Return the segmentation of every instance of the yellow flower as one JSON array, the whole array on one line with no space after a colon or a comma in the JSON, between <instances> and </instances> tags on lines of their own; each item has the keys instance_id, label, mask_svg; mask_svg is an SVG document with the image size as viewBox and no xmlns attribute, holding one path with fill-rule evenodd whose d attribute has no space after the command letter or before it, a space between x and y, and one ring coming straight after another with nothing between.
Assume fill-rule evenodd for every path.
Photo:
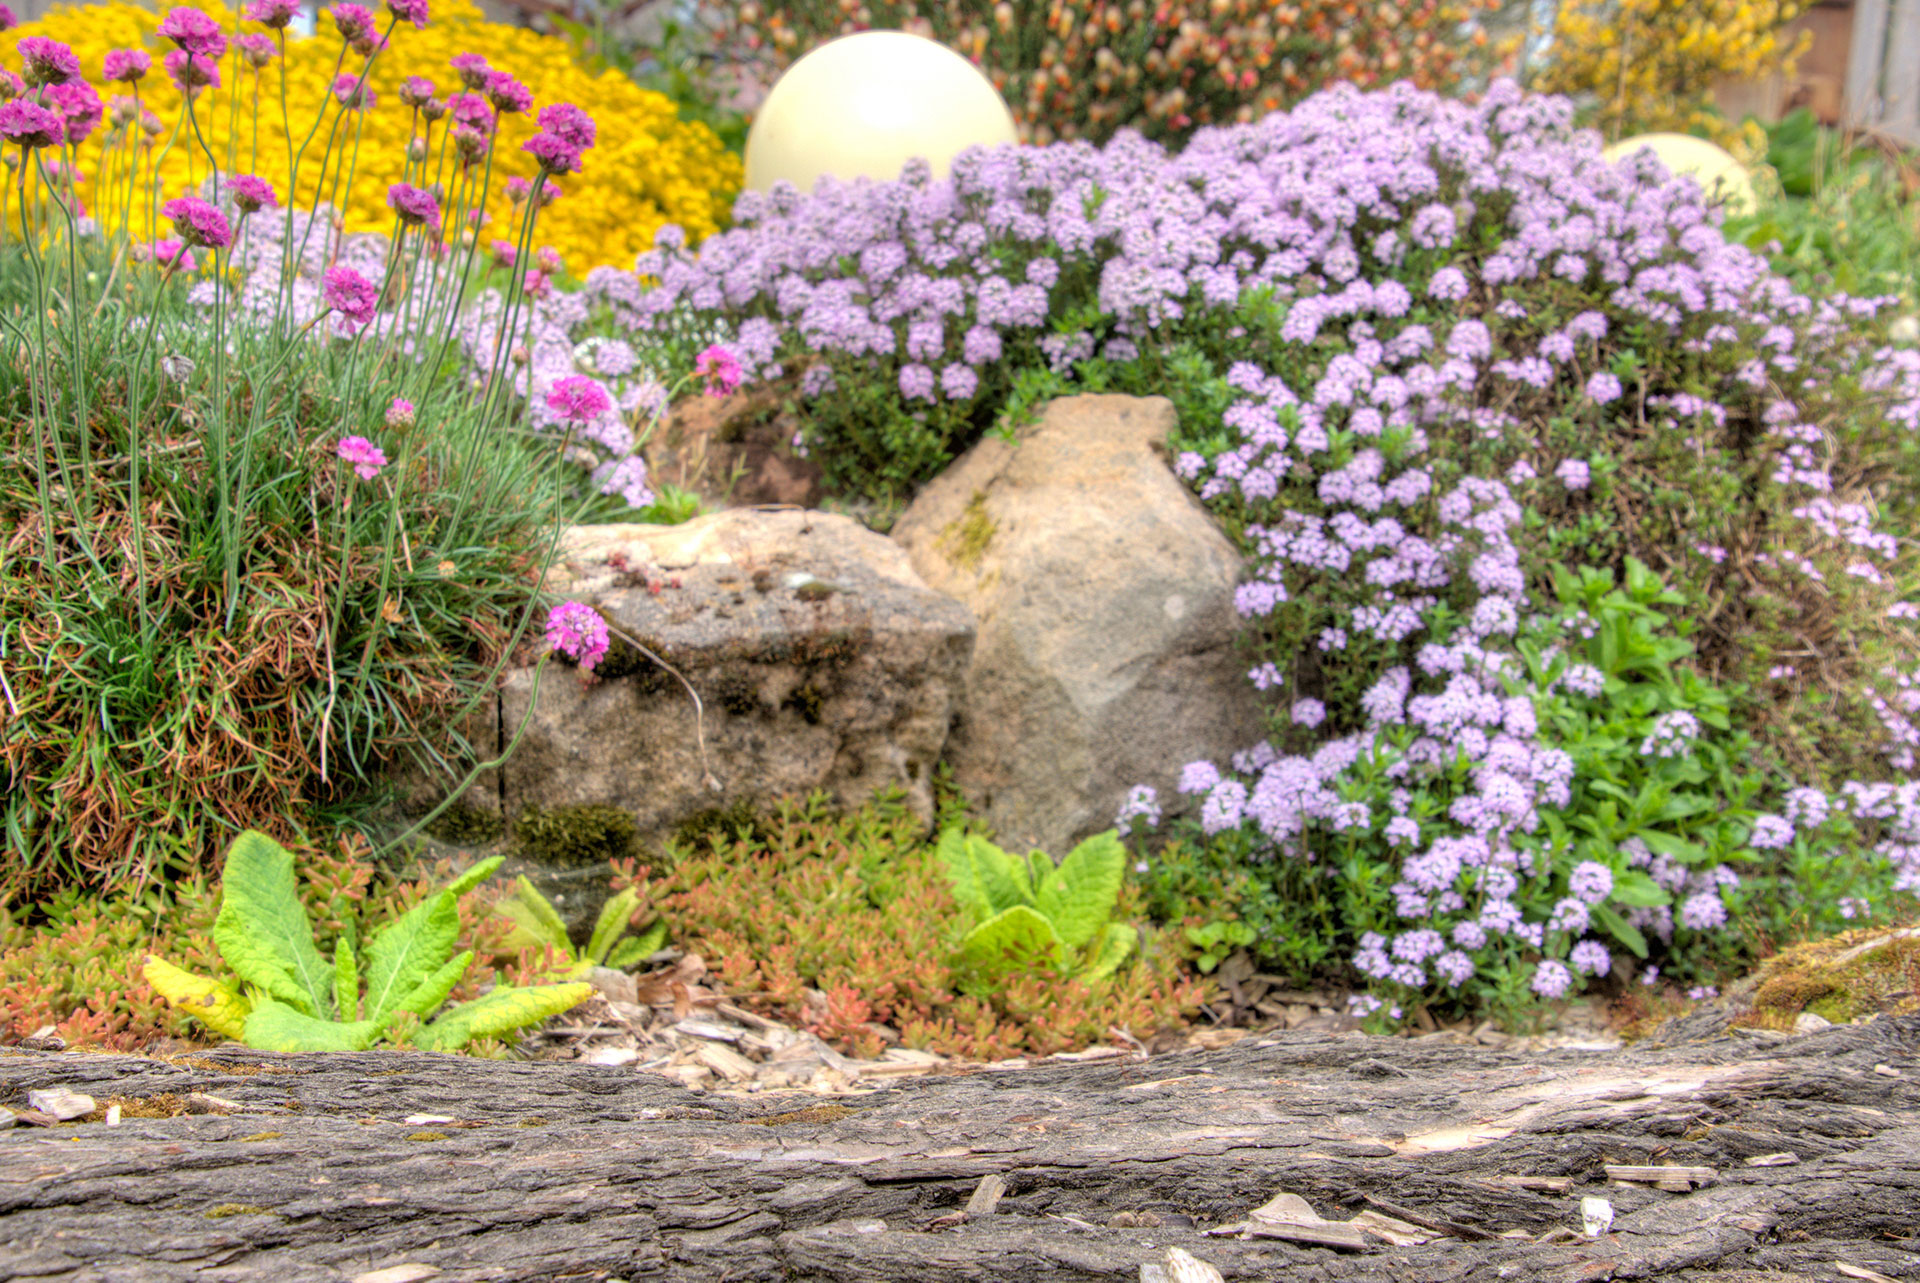
<instances>
[{"instance_id":1,"label":"yellow flower","mask_svg":"<svg viewBox=\"0 0 1920 1283\"><path fill-rule=\"evenodd\" d=\"M323 14L320 35L288 38L284 56L256 75L231 53L220 66L224 87L200 92L190 121L225 171L260 175L286 200L290 149L280 109L283 84L295 147L325 107L327 123L301 161L295 199L308 207L323 195L342 209L349 230L390 230L386 191L392 182L424 182L418 166L408 172L407 145L415 132L414 113L397 97L402 80L415 75L435 81L441 98L462 88L448 60L472 52L527 85L538 108L567 101L587 110L598 122L598 146L585 153L582 173L559 181L565 195L540 214L534 244L558 249L575 275L598 265L628 266L664 223L677 223L696 242L720 228L742 181L741 163L705 125L679 120L671 101L610 70L595 76L578 67L564 41L485 20L469 0L434 0L432 21L423 31L398 23L366 79L376 104L365 113L341 113L329 92L338 74L361 72L365 60L346 50ZM162 144L180 126L180 136L162 148L157 200L138 199L128 221L136 237L153 234L152 209L208 176L209 164L185 121L183 96L161 73L160 14L137 4L108 3L61 9L0 35L0 48L11 60L19 39L40 34L69 44L105 98L123 87L99 85L103 56L114 48L146 47L155 69L140 85L142 103L163 123ZM503 116L494 148L487 236L510 237L517 222L504 191L508 176L533 177L538 167L520 146L538 130L531 114ZM104 126L78 149L81 193L94 192L94 214L111 227L121 222L121 201L102 180L124 172L125 149ZM230 33L264 30L220 4L204 7ZM336 119L340 125L324 175L319 156ZM432 150L437 156L447 120L432 128ZM350 168L352 189L340 192Z\"/></svg>"}]
</instances>

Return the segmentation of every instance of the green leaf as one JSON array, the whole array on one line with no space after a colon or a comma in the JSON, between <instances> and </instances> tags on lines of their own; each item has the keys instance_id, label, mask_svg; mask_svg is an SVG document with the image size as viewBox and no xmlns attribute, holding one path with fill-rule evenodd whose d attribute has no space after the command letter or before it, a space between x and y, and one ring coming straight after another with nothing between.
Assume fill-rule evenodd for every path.
<instances>
[{"instance_id":1,"label":"green leaf","mask_svg":"<svg viewBox=\"0 0 1920 1283\"><path fill-rule=\"evenodd\" d=\"M584 955L587 959L604 966L615 943L626 930L639 906L639 895L635 888L629 887L607 901L598 916Z\"/></svg>"},{"instance_id":2,"label":"green leaf","mask_svg":"<svg viewBox=\"0 0 1920 1283\"><path fill-rule=\"evenodd\" d=\"M553 949L568 960L574 959L574 952L564 924L548 900L523 876L516 881L514 895L498 903L494 913L516 924L503 941L504 947L515 952L529 948L536 950Z\"/></svg>"},{"instance_id":3,"label":"green leaf","mask_svg":"<svg viewBox=\"0 0 1920 1283\"><path fill-rule=\"evenodd\" d=\"M459 875L443 892L457 899L483 882L503 863L504 857L496 856L481 861Z\"/></svg>"},{"instance_id":4,"label":"green leaf","mask_svg":"<svg viewBox=\"0 0 1920 1283\"><path fill-rule=\"evenodd\" d=\"M1037 891L1035 907L1049 919L1059 940L1068 949L1079 950L1093 940L1110 918L1118 898L1125 869L1126 853L1116 831L1110 830L1086 839L1071 851Z\"/></svg>"},{"instance_id":5,"label":"green leaf","mask_svg":"<svg viewBox=\"0 0 1920 1283\"><path fill-rule=\"evenodd\" d=\"M328 998L334 978L314 943L313 928L297 895L292 854L265 835L251 830L240 835L229 850L222 880L222 901L212 934L222 958L241 980L310 1016L330 1015Z\"/></svg>"},{"instance_id":6,"label":"green leaf","mask_svg":"<svg viewBox=\"0 0 1920 1283\"><path fill-rule=\"evenodd\" d=\"M395 1012L410 1012L425 1019L441 1005L469 968L475 956L472 950L467 950L449 960L424 979L396 1005Z\"/></svg>"},{"instance_id":7,"label":"green leaf","mask_svg":"<svg viewBox=\"0 0 1920 1283\"><path fill-rule=\"evenodd\" d=\"M271 998L259 1000L245 1021L244 1042L255 1049L283 1052L346 1051L366 1050L379 1037L384 1021L366 1020L349 1023L317 1019Z\"/></svg>"},{"instance_id":8,"label":"green leaf","mask_svg":"<svg viewBox=\"0 0 1920 1283\"><path fill-rule=\"evenodd\" d=\"M627 970L639 964L663 947L668 937L668 930L665 922L656 922L639 936L628 938L617 945L612 954L608 964L616 969Z\"/></svg>"},{"instance_id":9,"label":"green leaf","mask_svg":"<svg viewBox=\"0 0 1920 1283\"><path fill-rule=\"evenodd\" d=\"M1669 904L1673 901L1670 894L1643 871L1635 869L1616 874L1609 899L1624 906L1634 908L1652 908Z\"/></svg>"},{"instance_id":10,"label":"green leaf","mask_svg":"<svg viewBox=\"0 0 1920 1283\"><path fill-rule=\"evenodd\" d=\"M1027 905L1014 905L974 928L961 939L961 952L967 962L988 976L1001 976L1013 971L1037 966L1056 967L1060 964L1060 942L1049 920Z\"/></svg>"},{"instance_id":11,"label":"green leaf","mask_svg":"<svg viewBox=\"0 0 1920 1283\"><path fill-rule=\"evenodd\" d=\"M1116 923L1108 925L1099 937L1096 947L1091 951L1087 965L1080 974L1079 978L1087 980L1105 979L1116 971L1136 946L1138 935L1136 928L1127 924Z\"/></svg>"},{"instance_id":12,"label":"green leaf","mask_svg":"<svg viewBox=\"0 0 1920 1283\"><path fill-rule=\"evenodd\" d=\"M1697 844L1657 830L1642 830L1636 834L1651 851L1671 857L1690 865L1700 863L1706 859L1707 851Z\"/></svg>"},{"instance_id":13,"label":"green leaf","mask_svg":"<svg viewBox=\"0 0 1920 1283\"><path fill-rule=\"evenodd\" d=\"M455 1006L414 1035L414 1045L426 1050L455 1051L477 1039L503 1036L558 1015L587 1000L594 991L589 983L570 983L517 988L502 986L475 1000Z\"/></svg>"},{"instance_id":14,"label":"green leaf","mask_svg":"<svg viewBox=\"0 0 1920 1283\"><path fill-rule=\"evenodd\" d=\"M333 990L335 1009L339 1016L347 1020L358 1019L359 991L357 961L355 957L350 936L343 936L335 942Z\"/></svg>"},{"instance_id":15,"label":"green leaf","mask_svg":"<svg viewBox=\"0 0 1920 1283\"><path fill-rule=\"evenodd\" d=\"M1016 860L986 839L955 829L943 833L937 849L955 897L976 923L985 922L1006 909L1030 901L1021 893Z\"/></svg>"},{"instance_id":16,"label":"green leaf","mask_svg":"<svg viewBox=\"0 0 1920 1283\"><path fill-rule=\"evenodd\" d=\"M1591 906L1590 911L1592 918L1638 957L1644 960L1648 955L1648 944L1643 934L1628 923L1610 907L1604 904Z\"/></svg>"},{"instance_id":17,"label":"green leaf","mask_svg":"<svg viewBox=\"0 0 1920 1283\"><path fill-rule=\"evenodd\" d=\"M370 1018L384 1019L397 1010L401 1002L448 960L459 931L458 909L451 891L442 891L425 899L372 935L367 951L365 1011Z\"/></svg>"}]
</instances>

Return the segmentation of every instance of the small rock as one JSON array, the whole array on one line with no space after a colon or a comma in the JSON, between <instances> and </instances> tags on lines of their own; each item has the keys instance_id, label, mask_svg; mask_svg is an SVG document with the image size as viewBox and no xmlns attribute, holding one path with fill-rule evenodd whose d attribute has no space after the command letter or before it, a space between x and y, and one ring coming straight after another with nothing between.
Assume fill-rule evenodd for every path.
<instances>
[{"instance_id":1,"label":"small rock","mask_svg":"<svg viewBox=\"0 0 1920 1283\"><path fill-rule=\"evenodd\" d=\"M1809 1034L1832 1027L1832 1022L1812 1012L1802 1012L1796 1017L1793 1032L1797 1034Z\"/></svg>"},{"instance_id":2,"label":"small rock","mask_svg":"<svg viewBox=\"0 0 1920 1283\"><path fill-rule=\"evenodd\" d=\"M438 1268L422 1263L405 1263L353 1276L351 1283L418 1283L438 1276L441 1272Z\"/></svg>"},{"instance_id":3,"label":"small rock","mask_svg":"<svg viewBox=\"0 0 1920 1283\"><path fill-rule=\"evenodd\" d=\"M615 1067L632 1064L639 1059L639 1054L635 1049L619 1047L598 1047L588 1051L580 1057L580 1062L588 1064Z\"/></svg>"},{"instance_id":4,"label":"small rock","mask_svg":"<svg viewBox=\"0 0 1920 1283\"><path fill-rule=\"evenodd\" d=\"M402 1121L407 1124L417 1126L440 1124L448 1124L457 1121L455 1117L442 1115L422 1113L407 1115Z\"/></svg>"},{"instance_id":5,"label":"small rock","mask_svg":"<svg viewBox=\"0 0 1920 1283\"><path fill-rule=\"evenodd\" d=\"M62 1122L85 1116L95 1111L99 1107L93 1097L73 1091L64 1087L55 1087L28 1092L27 1099L29 1107Z\"/></svg>"},{"instance_id":6,"label":"small rock","mask_svg":"<svg viewBox=\"0 0 1920 1283\"><path fill-rule=\"evenodd\" d=\"M1878 1075L1889 1077L1901 1077L1901 1070L1883 1063L1873 1065L1872 1072Z\"/></svg>"},{"instance_id":7,"label":"small rock","mask_svg":"<svg viewBox=\"0 0 1920 1283\"><path fill-rule=\"evenodd\" d=\"M589 981L596 990L611 1003L619 1003L638 1007L638 993L636 981L630 974L616 969L598 966L591 970Z\"/></svg>"}]
</instances>

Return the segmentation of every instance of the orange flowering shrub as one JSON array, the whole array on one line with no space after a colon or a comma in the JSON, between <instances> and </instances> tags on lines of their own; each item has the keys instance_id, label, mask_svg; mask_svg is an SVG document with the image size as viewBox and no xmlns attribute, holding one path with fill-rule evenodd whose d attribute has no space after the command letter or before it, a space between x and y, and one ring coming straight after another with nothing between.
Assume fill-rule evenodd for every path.
<instances>
[{"instance_id":1,"label":"orange flowering shrub","mask_svg":"<svg viewBox=\"0 0 1920 1283\"><path fill-rule=\"evenodd\" d=\"M757 0L705 0L713 23L730 43L780 69L829 39L867 29L904 29L936 39L977 63L1007 99L1024 139L1041 143L1064 138L1104 139L1123 126L1176 142L1199 126L1249 120L1294 102L1326 84L1345 80L1366 87L1407 78L1423 88L1448 89L1476 68L1487 38L1475 20L1500 0L1119 0L1068 0L986 6L961 0L799 0L768 6Z\"/></svg>"},{"instance_id":2,"label":"orange flowering shrub","mask_svg":"<svg viewBox=\"0 0 1920 1283\"><path fill-rule=\"evenodd\" d=\"M627 267L664 223L676 223L696 242L722 226L742 178L740 162L706 126L679 120L672 102L616 72L589 73L576 63L565 41L487 20L469 0L435 0L427 28L398 24L366 79L374 103L348 119L332 146L337 154L356 149L351 184L342 182L338 167L315 163L327 137L316 138L301 169L296 204L307 209L323 197L344 208L348 231L390 231L394 215L384 202L389 184L405 180L413 113L399 95L408 76L433 80L441 99L463 88L448 62L453 56L476 53L528 86L536 109L564 101L587 108L599 122L600 140L583 173L558 184L568 193L541 216L541 242L560 251L576 274L602 263ZM224 85L200 92L193 110L199 128L214 155L230 158L231 172L259 174L285 196L290 131L297 147L341 73L359 74L365 60L347 51L324 14L315 37L288 36L284 55L257 71L237 72L231 58L222 66ZM72 47L86 76L109 101L124 85L103 83L104 56L115 49L146 49L155 66L138 85L141 106L159 120L160 201L134 200L130 219L136 239L153 234L153 209L208 176L206 158L187 135L165 145L176 126L183 126L183 96L160 70L162 51L173 46L155 36L164 11L129 2L65 7L0 35L0 58L17 67L17 44L28 36L50 37ZM520 146L538 131L532 111L500 118L487 211L500 229L515 225L505 189L507 177L533 178L538 165ZM81 196L110 227L122 217L111 174L100 174L103 158L126 155L113 128L100 128L77 150ZM231 36L267 29L216 3L201 6ZM291 130L281 128L283 90ZM447 127L444 121L433 133L436 145Z\"/></svg>"}]
</instances>

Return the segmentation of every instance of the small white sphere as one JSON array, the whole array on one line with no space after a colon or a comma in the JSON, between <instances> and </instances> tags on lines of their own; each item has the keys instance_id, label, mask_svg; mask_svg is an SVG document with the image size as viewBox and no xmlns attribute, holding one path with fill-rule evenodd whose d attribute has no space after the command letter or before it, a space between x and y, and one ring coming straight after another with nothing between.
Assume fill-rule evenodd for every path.
<instances>
[{"instance_id":1,"label":"small white sphere","mask_svg":"<svg viewBox=\"0 0 1920 1283\"><path fill-rule=\"evenodd\" d=\"M750 130L745 153L745 187L764 193L782 178L809 192L819 177L896 179L907 160L925 157L937 178L945 176L953 158L968 146L1016 142L1015 124L1006 104L983 73L959 54L929 39L899 31L870 31L834 40L795 62L770 89Z\"/></svg>"},{"instance_id":2,"label":"small white sphere","mask_svg":"<svg viewBox=\"0 0 1920 1283\"><path fill-rule=\"evenodd\" d=\"M1723 205L1729 215L1750 214L1756 207L1754 190L1748 170L1727 151L1704 139L1675 133L1652 133L1622 140L1604 149L1603 157L1611 162L1623 161L1643 149L1650 149L1667 169L1676 175L1687 174L1698 183L1709 198Z\"/></svg>"}]
</instances>

